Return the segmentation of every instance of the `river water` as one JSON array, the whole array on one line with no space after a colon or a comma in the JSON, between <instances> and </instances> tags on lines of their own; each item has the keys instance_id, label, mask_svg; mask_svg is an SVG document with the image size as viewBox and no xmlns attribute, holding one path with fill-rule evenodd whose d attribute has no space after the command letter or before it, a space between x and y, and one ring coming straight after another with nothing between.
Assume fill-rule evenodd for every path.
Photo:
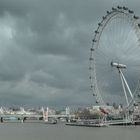
<instances>
[{"instance_id":1,"label":"river water","mask_svg":"<svg viewBox=\"0 0 140 140\"><path fill-rule=\"evenodd\" d=\"M22 123L24 124L18 123L2 123L4 124L0 124L0 140L136 140L140 139L140 126L112 126L101 128L96 128L72 126L67 126L64 124L58 124L54 125L41 123Z\"/></svg>"}]
</instances>

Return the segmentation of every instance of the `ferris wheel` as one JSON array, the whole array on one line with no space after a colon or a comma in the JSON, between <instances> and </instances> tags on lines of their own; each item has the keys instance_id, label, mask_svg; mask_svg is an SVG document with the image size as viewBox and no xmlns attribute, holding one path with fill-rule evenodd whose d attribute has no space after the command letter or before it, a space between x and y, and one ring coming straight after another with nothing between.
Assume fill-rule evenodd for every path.
<instances>
[{"instance_id":1,"label":"ferris wheel","mask_svg":"<svg viewBox=\"0 0 140 140\"><path fill-rule=\"evenodd\" d=\"M96 99L96 103L100 105L106 105L106 103L115 102L119 102L117 103L122 104L127 108L131 106L135 103L134 94L140 75L140 56L139 58L140 52L140 24L138 21L139 17L134 14L134 12L126 7L117 6L116 8L113 7L111 11L107 11L105 16L103 16L101 22L99 23L94 35L92 42L92 46L90 50L90 68L89 66L90 74L90 79L91 85L90 85L93 95Z\"/></svg>"}]
</instances>

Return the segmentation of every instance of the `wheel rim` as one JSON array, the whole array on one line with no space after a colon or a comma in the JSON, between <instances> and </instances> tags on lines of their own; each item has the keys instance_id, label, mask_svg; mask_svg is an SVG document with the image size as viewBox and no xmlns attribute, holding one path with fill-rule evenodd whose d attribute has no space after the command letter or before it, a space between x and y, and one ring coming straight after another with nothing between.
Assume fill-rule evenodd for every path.
<instances>
[{"instance_id":1,"label":"wheel rim","mask_svg":"<svg viewBox=\"0 0 140 140\"><path fill-rule=\"evenodd\" d=\"M117 69L113 69L110 64L112 61L115 62L124 64L128 67L127 68L124 72L124 74L129 83L130 89L134 92L139 77L139 73L138 71L140 59L139 57L140 49L140 33L139 28L138 17L134 15L133 11L132 11L128 9L126 10L124 6L123 8L119 9L120 8L113 8L112 12L107 11L107 15L103 17L102 21L98 24L98 27L95 33L91 50L90 59L90 73L91 89L96 99L96 103L99 103L100 105L104 105L108 102L112 100L113 102L124 103L125 97L123 100L121 95L125 96L122 93L122 87L120 79L118 75L118 73ZM129 100L130 103L132 99L128 96ZM116 98L115 100L112 98ZM114 96L111 95L113 94Z\"/></svg>"}]
</instances>

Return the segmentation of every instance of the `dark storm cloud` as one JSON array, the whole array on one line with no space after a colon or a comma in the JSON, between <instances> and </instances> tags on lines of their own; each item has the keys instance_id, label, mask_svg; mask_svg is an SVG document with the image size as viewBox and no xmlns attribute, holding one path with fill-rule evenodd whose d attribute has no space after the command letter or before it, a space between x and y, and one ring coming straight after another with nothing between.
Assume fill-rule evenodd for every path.
<instances>
[{"instance_id":1,"label":"dark storm cloud","mask_svg":"<svg viewBox=\"0 0 140 140\"><path fill-rule=\"evenodd\" d=\"M2 15L6 13L4 12L8 12L13 15L20 16L18 17L26 15L31 9L32 11L32 8L37 7L34 5L37 5L37 0L28 0L30 1L26 0L22 1L24 0L1 0L0 3L0 14Z\"/></svg>"},{"instance_id":2,"label":"dark storm cloud","mask_svg":"<svg viewBox=\"0 0 140 140\"><path fill-rule=\"evenodd\" d=\"M93 100L89 89L88 69L89 49L91 45L91 41L98 23L107 10L112 8L112 6L121 4L126 5L139 12L137 4L138 5L139 1L126 1L118 0L120 1L110 0L63 0L1 0L0 3L0 84L0 98L2 103L7 102L13 104L34 104L39 105L43 104L50 105L56 105L89 104L95 101Z\"/></svg>"}]
</instances>

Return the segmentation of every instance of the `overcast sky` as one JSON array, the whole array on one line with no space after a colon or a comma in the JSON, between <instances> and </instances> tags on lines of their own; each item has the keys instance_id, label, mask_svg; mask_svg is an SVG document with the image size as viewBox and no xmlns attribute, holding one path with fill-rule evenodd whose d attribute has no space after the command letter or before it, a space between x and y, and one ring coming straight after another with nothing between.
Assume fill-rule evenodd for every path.
<instances>
[{"instance_id":1,"label":"overcast sky","mask_svg":"<svg viewBox=\"0 0 140 140\"><path fill-rule=\"evenodd\" d=\"M89 64L89 52L94 32L97 27L97 23L101 20L102 16L113 6L121 5L125 5L134 10L140 16L140 0L0 0L0 105L39 105L53 106L90 105L96 103L90 91L89 74L88 70Z\"/></svg>"}]
</instances>

